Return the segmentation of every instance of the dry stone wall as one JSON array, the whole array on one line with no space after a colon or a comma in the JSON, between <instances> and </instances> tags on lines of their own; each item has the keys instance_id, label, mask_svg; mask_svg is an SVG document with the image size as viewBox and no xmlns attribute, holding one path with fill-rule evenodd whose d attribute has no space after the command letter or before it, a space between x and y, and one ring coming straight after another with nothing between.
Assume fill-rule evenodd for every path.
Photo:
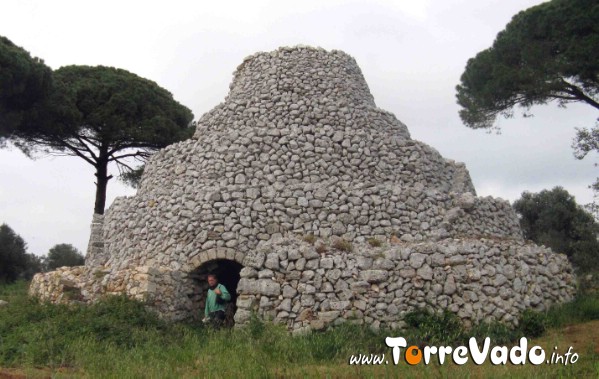
<instances>
[{"instance_id":1,"label":"dry stone wall","mask_svg":"<svg viewBox=\"0 0 599 379\"><path fill-rule=\"evenodd\" d=\"M568 301L572 298L572 272L565 256L553 253L549 249L520 241L499 241L487 239L449 239L435 242L386 244L378 249L364 244L354 245L352 251L339 251L319 241L312 245L297 239L280 239L261 243L241 272L236 320L242 324L255 312L268 319L287 324L292 330L321 329L331 323L354 322L380 327L398 328L403 326L402 320L404 313L423 307L435 310L446 309L457 314L467 326L484 321L498 320L510 324L517 324L519 313L525 309L546 310L551 304Z\"/></svg>"},{"instance_id":2,"label":"dry stone wall","mask_svg":"<svg viewBox=\"0 0 599 379\"><path fill-rule=\"evenodd\" d=\"M164 317L175 320L196 315L202 304L197 295L205 264L227 259L242 266L236 320L245 323L250 308L296 329L305 328L323 312L330 312L327 317L346 321L350 312L359 319L397 326L406 307L427 306L452 309L468 323L490 317L511 322L523 307L538 307L569 299L573 291L569 265L558 255L550 256L546 249L524 243L517 217L507 201L477 196L465 165L446 159L428 145L411 139L407 128L390 113L377 108L355 60L343 52L296 46L250 56L237 68L226 100L200 118L194 138L170 146L155 154L148 163L136 196L117 198L103 217L95 217L84 272L78 275L83 301L92 301L103 293L122 292L148 300ZM296 246L298 236L313 236L326 245L341 240L357 246L351 254L329 250L324 256L312 249L311 257L284 258L288 246ZM368 239L377 239L387 244L378 254L388 255L381 267L367 268ZM44 284L55 280L49 275L36 277L31 293L54 300L61 289ZM472 288L463 264L437 265L442 255L461 262L470 260L482 279ZM548 283L542 266L551 260L558 267L557 284ZM502 274L506 266L518 271L519 258L530 260L522 274ZM425 249L423 266L413 267L417 249ZM267 246L275 250L263 260L255 255ZM486 304L489 296L500 299L494 308ZM406 244L401 249L390 242ZM444 292L455 285L453 294ZM501 294L490 292L493 285ZM72 275L67 270L58 276Z\"/></svg>"}]
</instances>

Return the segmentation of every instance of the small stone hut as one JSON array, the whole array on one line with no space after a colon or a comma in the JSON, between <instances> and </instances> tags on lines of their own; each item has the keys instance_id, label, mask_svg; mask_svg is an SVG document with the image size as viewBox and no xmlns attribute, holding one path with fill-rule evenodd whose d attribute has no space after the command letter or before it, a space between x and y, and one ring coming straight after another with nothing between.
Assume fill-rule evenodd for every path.
<instances>
[{"instance_id":1,"label":"small stone hut","mask_svg":"<svg viewBox=\"0 0 599 379\"><path fill-rule=\"evenodd\" d=\"M206 289L205 276L215 271L233 295L232 310L236 324L246 324L252 312L298 332L348 321L392 328L401 327L404 313L420 307L455 312L467 325L489 319L516 324L519 313L528 308L542 310L553 304L569 301L574 293L573 271L565 256L524 240L516 214L506 200L477 196L465 165L443 158L434 148L410 138L409 130L392 114L377 107L355 59L343 52L297 46L248 56L236 70L226 99L200 118L194 138L167 147L150 158L136 196L117 198L103 216L95 214L86 265L35 275L30 294L55 302L92 301L105 294L123 293L145 301L165 319L178 320L201 317Z\"/></svg>"}]
</instances>

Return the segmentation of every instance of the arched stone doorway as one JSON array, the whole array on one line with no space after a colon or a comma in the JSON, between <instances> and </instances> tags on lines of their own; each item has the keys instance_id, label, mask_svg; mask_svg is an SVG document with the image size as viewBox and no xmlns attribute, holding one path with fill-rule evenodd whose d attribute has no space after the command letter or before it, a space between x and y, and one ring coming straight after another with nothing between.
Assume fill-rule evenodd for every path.
<instances>
[{"instance_id":1,"label":"arched stone doorway","mask_svg":"<svg viewBox=\"0 0 599 379\"><path fill-rule=\"evenodd\" d=\"M208 289L207 276L210 274L215 274L221 284L225 285L231 296L231 301L227 304L226 317L226 326L233 326L234 322L233 318L236 311L237 288L240 278L240 272L243 267L241 264L233 260L225 259L212 259L202 264L190 273L190 277L193 281L193 295L191 298L193 311L192 318L195 320L201 320L204 316L205 302Z\"/></svg>"}]
</instances>

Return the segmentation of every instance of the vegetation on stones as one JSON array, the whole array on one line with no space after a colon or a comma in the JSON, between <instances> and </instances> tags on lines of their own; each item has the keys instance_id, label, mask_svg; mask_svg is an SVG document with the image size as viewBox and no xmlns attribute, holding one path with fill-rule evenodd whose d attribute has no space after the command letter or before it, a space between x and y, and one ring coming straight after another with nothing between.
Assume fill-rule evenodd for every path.
<instances>
[{"instance_id":1,"label":"vegetation on stones","mask_svg":"<svg viewBox=\"0 0 599 379\"><path fill-rule=\"evenodd\" d=\"M333 241L332 246L335 250L336 249L340 251L350 252L354 249L353 248L352 244L348 241L342 238L338 238Z\"/></svg>"},{"instance_id":2,"label":"vegetation on stones","mask_svg":"<svg viewBox=\"0 0 599 379\"><path fill-rule=\"evenodd\" d=\"M382 242L379 240L375 238L370 238L366 241L370 244L370 246L374 247L378 247L382 246Z\"/></svg>"},{"instance_id":3,"label":"vegetation on stones","mask_svg":"<svg viewBox=\"0 0 599 379\"><path fill-rule=\"evenodd\" d=\"M304 241L313 245L314 244L316 240L316 236L313 234L308 234L303 237L303 239Z\"/></svg>"},{"instance_id":4,"label":"vegetation on stones","mask_svg":"<svg viewBox=\"0 0 599 379\"><path fill-rule=\"evenodd\" d=\"M329 251L328 250L325 244L320 243L320 244L317 245L315 249L317 253L322 254L323 254Z\"/></svg>"},{"instance_id":5,"label":"vegetation on stones","mask_svg":"<svg viewBox=\"0 0 599 379\"><path fill-rule=\"evenodd\" d=\"M567 191L560 187L556 187L551 190L544 190L538 193L524 192L520 198L514 202L513 207L520 216L520 223L526 238L543 245L550 247L554 252L566 254L578 270L585 271L596 269L599 265L599 242L597 238L599 231L599 225L591 214L584 210Z\"/></svg>"},{"instance_id":6,"label":"vegetation on stones","mask_svg":"<svg viewBox=\"0 0 599 379\"><path fill-rule=\"evenodd\" d=\"M523 336L530 338L535 338L544 335L549 328L558 328L573 324L594 320L599 320L599 297L595 294L588 292L581 292L572 302L553 306L545 312L539 312L531 310L525 310L520 316L517 327L512 327L497 321L480 323L467 330L463 327L457 315L448 311L440 312L433 312L427 309L417 309L406 314L404 320L408 324L408 328L404 335L413 343L421 346L428 345L447 345L466 344L470 337L476 337L480 342L487 336L497 344L508 344Z\"/></svg>"},{"instance_id":7,"label":"vegetation on stones","mask_svg":"<svg viewBox=\"0 0 599 379\"><path fill-rule=\"evenodd\" d=\"M405 315L404 321L412 328L419 332L411 337L419 341L419 344L434 345L444 345L461 339L464 332L460 319L453 313L446 310L439 314L425 309L418 309Z\"/></svg>"},{"instance_id":8,"label":"vegetation on stones","mask_svg":"<svg viewBox=\"0 0 599 379\"><path fill-rule=\"evenodd\" d=\"M95 278L102 278L111 272L109 271L96 270L93 274Z\"/></svg>"}]
</instances>

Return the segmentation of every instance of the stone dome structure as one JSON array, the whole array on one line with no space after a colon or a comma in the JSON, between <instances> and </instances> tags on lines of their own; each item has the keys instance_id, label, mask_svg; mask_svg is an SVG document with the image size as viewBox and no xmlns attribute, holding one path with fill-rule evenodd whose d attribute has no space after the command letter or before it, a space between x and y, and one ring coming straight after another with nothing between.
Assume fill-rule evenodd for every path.
<instances>
[{"instance_id":1,"label":"stone dome structure","mask_svg":"<svg viewBox=\"0 0 599 379\"><path fill-rule=\"evenodd\" d=\"M377 108L355 59L342 52L300 46L251 55L236 69L226 100L200 118L193 138L167 147L150 158L136 196L117 198L103 217L95 214L86 265L35 276L30 293L52 301L92 301L107 293L123 293L144 300L167 319L178 320L198 316L203 309L206 273L215 271L234 295L232 310L236 324L246 323L251 312L287 325L290 330L320 329L329 324L352 320L378 326L400 327L403 313L418 307L452 310L467 324L491 318L513 323L525 308L544 309L553 303L571 300L574 292L572 270L565 256L524 241L517 216L506 200L477 197L465 165L443 158L434 148L410 138L409 129L390 113Z\"/></svg>"}]
</instances>

